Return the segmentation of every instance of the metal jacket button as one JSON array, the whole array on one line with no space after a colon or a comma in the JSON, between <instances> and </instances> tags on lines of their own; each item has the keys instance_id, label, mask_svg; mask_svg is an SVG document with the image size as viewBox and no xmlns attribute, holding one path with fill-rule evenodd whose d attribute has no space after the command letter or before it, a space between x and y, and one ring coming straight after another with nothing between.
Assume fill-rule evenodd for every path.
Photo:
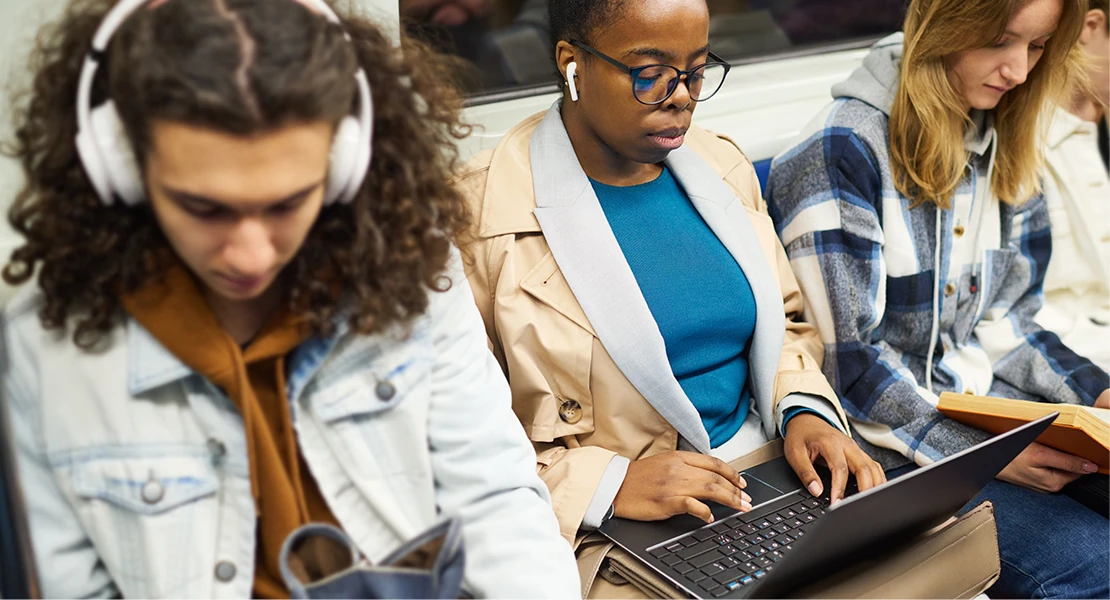
<instances>
[{"instance_id":1,"label":"metal jacket button","mask_svg":"<svg viewBox=\"0 0 1110 600\"><path fill-rule=\"evenodd\" d=\"M237 568L234 563L227 561L220 561L215 568L215 577L222 582L229 582L234 579L237 572Z\"/></svg>"},{"instance_id":2,"label":"metal jacket button","mask_svg":"<svg viewBox=\"0 0 1110 600\"><path fill-rule=\"evenodd\" d=\"M953 231L954 231L955 236L960 237L965 233L965 229L962 225L958 225L956 226L955 226Z\"/></svg>"},{"instance_id":3,"label":"metal jacket button","mask_svg":"<svg viewBox=\"0 0 1110 600\"><path fill-rule=\"evenodd\" d=\"M388 381L379 381L376 386L375 391L378 398L383 401L389 401L395 396L396 390L394 385Z\"/></svg>"},{"instance_id":4,"label":"metal jacket button","mask_svg":"<svg viewBox=\"0 0 1110 600\"><path fill-rule=\"evenodd\" d=\"M951 283L946 283L944 290L946 296L950 296L956 292L956 286Z\"/></svg>"},{"instance_id":5,"label":"metal jacket button","mask_svg":"<svg viewBox=\"0 0 1110 600\"><path fill-rule=\"evenodd\" d=\"M212 438L207 441L207 448L211 456L216 460L222 459L227 453L225 444L219 440Z\"/></svg>"},{"instance_id":6,"label":"metal jacket button","mask_svg":"<svg viewBox=\"0 0 1110 600\"><path fill-rule=\"evenodd\" d=\"M164 496L164 486L158 481L152 477L145 483L141 489L141 496L144 502L148 504L156 504L162 500Z\"/></svg>"},{"instance_id":7,"label":"metal jacket button","mask_svg":"<svg viewBox=\"0 0 1110 600\"><path fill-rule=\"evenodd\" d=\"M569 424L576 424L582 419L582 409L579 403L574 400L566 400L561 405L559 411L559 415L562 420Z\"/></svg>"}]
</instances>

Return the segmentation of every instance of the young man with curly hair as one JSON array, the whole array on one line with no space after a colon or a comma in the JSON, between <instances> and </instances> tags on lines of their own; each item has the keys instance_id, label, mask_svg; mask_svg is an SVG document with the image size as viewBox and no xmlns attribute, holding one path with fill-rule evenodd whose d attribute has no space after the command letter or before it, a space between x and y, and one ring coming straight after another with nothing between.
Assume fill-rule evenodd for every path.
<instances>
[{"instance_id":1,"label":"young man with curly hair","mask_svg":"<svg viewBox=\"0 0 1110 600\"><path fill-rule=\"evenodd\" d=\"M454 158L443 150L459 132L458 99L432 56L406 41L400 47L368 22L335 16L322 0L170 0L162 2L74 0L59 23L40 35L32 89L17 116L15 153L28 177L9 218L24 240L3 272L13 286L33 280L9 306L0 325L0 393L11 418L35 553L45 596L206 597L288 597L277 559L288 533L311 521L341 526L369 559L376 561L444 516L462 517L467 557L465 591L484 596L577 595L577 581L570 549L560 536L545 487L534 471L533 452L510 408L509 391L492 355L451 239L467 225L462 200L447 182Z\"/></svg>"}]
</instances>

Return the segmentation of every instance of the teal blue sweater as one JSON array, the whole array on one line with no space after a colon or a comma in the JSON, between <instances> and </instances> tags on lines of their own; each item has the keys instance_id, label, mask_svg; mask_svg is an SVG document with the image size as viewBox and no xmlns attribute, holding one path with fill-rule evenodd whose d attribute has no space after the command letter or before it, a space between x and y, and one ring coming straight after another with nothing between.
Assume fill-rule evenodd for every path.
<instances>
[{"instance_id":1,"label":"teal blue sweater","mask_svg":"<svg viewBox=\"0 0 1110 600\"><path fill-rule=\"evenodd\" d=\"M662 335L673 373L700 415L714 448L730 440L743 424L749 411L748 350L756 321L756 304L750 285L739 265L699 214L667 168L653 182L620 188L591 180L600 204Z\"/></svg>"}]
</instances>

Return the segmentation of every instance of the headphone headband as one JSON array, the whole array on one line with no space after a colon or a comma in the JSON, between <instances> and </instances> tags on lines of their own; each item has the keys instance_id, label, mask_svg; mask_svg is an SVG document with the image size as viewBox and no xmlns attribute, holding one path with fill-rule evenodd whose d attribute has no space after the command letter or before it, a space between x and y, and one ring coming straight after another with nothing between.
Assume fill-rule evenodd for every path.
<instances>
[{"instance_id":1,"label":"headphone headband","mask_svg":"<svg viewBox=\"0 0 1110 600\"><path fill-rule=\"evenodd\" d=\"M86 57L79 78L76 104L78 128L76 143L79 156L91 183L104 203L110 205L117 196L129 205L141 204L145 195L137 160L124 132L121 120L111 99L95 109L91 106L92 88L99 65L115 33L132 14L152 0L120 0L106 15L94 35L90 52ZM331 164L325 204L336 202L348 203L353 200L369 169L373 129L373 111L371 90L365 73L360 66L355 75L359 111L358 115L345 117L337 127L331 151ZM321 15L330 22L342 26L338 16L324 0L288 0L298 2ZM344 32L345 38L350 42L350 35Z\"/></svg>"}]
</instances>

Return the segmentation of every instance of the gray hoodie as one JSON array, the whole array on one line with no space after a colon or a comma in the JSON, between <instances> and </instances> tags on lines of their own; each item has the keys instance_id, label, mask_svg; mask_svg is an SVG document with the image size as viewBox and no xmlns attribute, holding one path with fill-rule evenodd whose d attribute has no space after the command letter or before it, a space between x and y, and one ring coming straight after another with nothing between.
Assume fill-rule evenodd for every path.
<instances>
[{"instance_id":1,"label":"gray hoodie","mask_svg":"<svg viewBox=\"0 0 1110 600\"><path fill-rule=\"evenodd\" d=\"M884 115L889 117L900 77L904 36L903 32L896 32L875 43L865 57L861 66L854 70L848 79L832 86L831 91L834 98L858 99L879 110ZM983 111L975 110L970 114L975 127L970 128L965 139L965 148L974 155L985 155L994 136L992 114ZM989 162L979 166L989 173L993 168L993 153Z\"/></svg>"},{"instance_id":2,"label":"gray hoodie","mask_svg":"<svg viewBox=\"0 0 1110 600\"><path fill-rule=\"evenodd\" d=\"M902 32L897 32L886 37L874 44L860 67L853 72L848 79L833 86L831 90L834 98L855 98L865 102L889 116L899 80L904 36Z\"/></svg>"}]
</instances>

